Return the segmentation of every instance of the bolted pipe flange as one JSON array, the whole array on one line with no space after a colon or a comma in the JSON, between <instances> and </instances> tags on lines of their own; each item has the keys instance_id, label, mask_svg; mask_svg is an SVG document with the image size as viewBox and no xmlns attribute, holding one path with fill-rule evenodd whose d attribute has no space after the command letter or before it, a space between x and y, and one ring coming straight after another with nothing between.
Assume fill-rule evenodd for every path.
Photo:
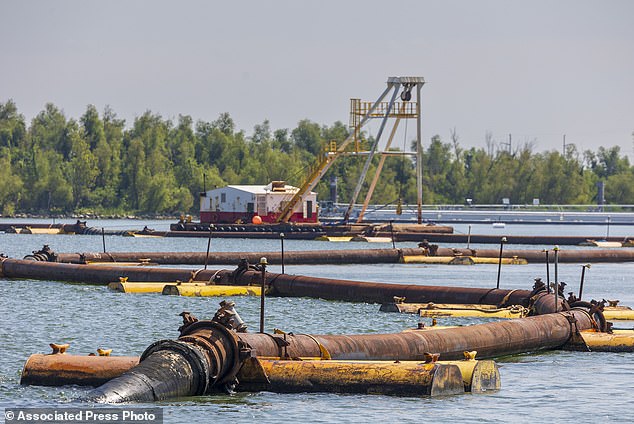
<instances>
[{"instance_id":1,"label":"bolted pipe flange","mask_svg":"<svg viewBox=\"0 0 634 424\"><path fill-rule=\"evenodd\" d=\"M241 351L243 347L240 343L236 332L217 322L206 320L200 320L189 325L182 330L179 339L191 343L193 339L201 339L201 343L209 346L206 350L216 363L210 365L214 370L215 380L210 383L209 389L218 384L222 384L233 381L242 363Z\"/></svg>"},{"instance_id":2,"label":"bolted pipe flange","mask_svg":"<svg viewBox=\"0 0 634 424\"><path fill-rule=\"evenodd\" d=\"M45 262L57 262L57 255L48 245L44 245L43 248L37 251L32 251L32 255L26 255L24 258L25 260L29 260Z\"/></svg>"},{"instance_id":3,"label":"bolted pipe flange","mask_svg":"<svg viewBox=\"0 0 634 424\"><path fill-rule=\"evenodd\" d=\"M204 352L196 345L176 340L160 340L149 346L143 353L140 358L140 363L152 354L156 352L167 350L175 352L183 356L191 366L194 375L197 376L196 381L196 387L194 395L201 395L207 392L210 381L210 365Z\"/></svg>"},{"instance_id":4,"label":"bolted pipe flange","mask_svg":"<svg viewBox=\"0 0 634 424\"><path fill-rule=\"evenodd\" d=\"M610 326L603 313L603 309L601 305L592 304L591 302L583 301L576 301L570 305L572 310L580 310L585 312L590 318L594 329L600 332L609 332Z\"/></svg>"}]
</instances>

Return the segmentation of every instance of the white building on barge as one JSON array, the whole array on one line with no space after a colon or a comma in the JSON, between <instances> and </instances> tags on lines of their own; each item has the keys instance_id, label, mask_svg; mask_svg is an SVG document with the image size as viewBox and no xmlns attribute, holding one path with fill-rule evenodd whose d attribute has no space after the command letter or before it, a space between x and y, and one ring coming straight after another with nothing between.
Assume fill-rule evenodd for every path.
<instances>
[{"instance_id":1,"label":"white building on barge","mask_svg":"<svg viewBox=\"0 0 634 424\"><path fill-rule=\"evenodd\" d=\"M214 189L201 193L200 204L200 223L251 223L255 216L259 216L264 223L275 223L280 212L285 205L298 191L297 187L286 185L284 181L273 181L267 185L229 185L225 187ZM296 205L288 222L303 223L318 223L317 194L311 191L303 200Z\"/></svg>"}]
</instances>

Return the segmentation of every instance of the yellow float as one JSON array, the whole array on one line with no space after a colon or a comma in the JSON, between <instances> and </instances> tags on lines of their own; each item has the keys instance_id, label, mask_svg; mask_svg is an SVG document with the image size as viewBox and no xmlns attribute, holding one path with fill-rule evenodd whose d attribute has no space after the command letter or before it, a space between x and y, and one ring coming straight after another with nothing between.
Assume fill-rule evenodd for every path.
<instances>
[{"instance_id":1,"label":"yellow float","mask_svg":"<svg viewBox=\"0 0 634 424\"><path fill-rule=\"evenodd\" d=\"M417 255L413 256L404 256L402 262L404 263L427 264L439 264L462 265L485 264L499 264L499 258L467 256L432 256ZM502 264L507 265L525 265L529 262L523 258L513 257L511 258L502 258Z\"/></svg>"}]
</instances>

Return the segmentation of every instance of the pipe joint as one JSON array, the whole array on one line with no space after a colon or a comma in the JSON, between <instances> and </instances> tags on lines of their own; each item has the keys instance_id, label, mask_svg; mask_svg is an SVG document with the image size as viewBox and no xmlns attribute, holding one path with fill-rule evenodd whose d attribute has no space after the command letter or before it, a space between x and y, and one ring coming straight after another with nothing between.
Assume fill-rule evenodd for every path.
<instances>
[{"instance_id":1,"label":"pipe joint","mask_svg":"<svg viewBox=\"0 0 634 424\"><path fill-rule=\"evenodd\" d=\"M47 262L57 262L57 255L48 245L44 245L43 248L37 251L32 251L32 255L26 255L24 258L25 260L29 260Z\"/></svg>"},{"instance_id":2,"label":"pipe joint","mask_svg":"<svg viewBox=\"0 0 634 424\"><path fill-rule=\"evenodd\" d=\"M181 328L181 334L178 340L183 342L197 345L203 349L209 361L211 372L208 390L219 385L231 386L240 367L244 358L248 356L248 350L244 343L240 342L236 332L232 329L216 321L203 320L199 320Z\"/></svg>"},{"instance_id":3,"label":"pipe joint","mask_svg":"<svg viewBox=\"0 0 634 424\"><path fill-rule=\"evenodd\" d=\"M595 303L584 301L576 301L570 305L572 310L579 310L583 311L587 315L590 320L592 324L592 328L599 332L603 332L605 333L609 332L611 325L606 319L603 313L603 305L601 302L597 302L593 301Z\"/></svg>"}]
</instances>

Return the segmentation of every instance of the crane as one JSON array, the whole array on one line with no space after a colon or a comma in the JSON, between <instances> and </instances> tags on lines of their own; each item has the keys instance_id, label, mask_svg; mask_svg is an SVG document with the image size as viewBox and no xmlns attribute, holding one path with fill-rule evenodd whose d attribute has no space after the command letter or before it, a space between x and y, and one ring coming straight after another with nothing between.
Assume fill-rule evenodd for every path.
<instances>
[{"instance_id":1,"label":"crane","mask_svg":"<svg viewBox=\"0 0 634 424\"><path fill-rule=\"evenodd\" d=\"M416 166L418 203L418 224L422 223L422 160L420 97L421 88L425 82L422 77L388 77L387 86L375 102L363 102L359 99L351 99L350 117L352 132L339 146L336 142L331 142L303 183L288 202L284 202L277 219L278 222L288 222L296 205L303 201L304 197L314 188L332 165L336 158L343 155L363 155L367 156L362 172L356 186L350 203L344 216L344 220L348 221L350 214L359 195L372 160L377 151L380 140L389 118L396 118L388 143L388 149L401 119L416 119L416 152L394 152L386 151L378 152L382 157L378 168L365 200L359 220L361 220L366 209L377 181L386 156L395 155L410 155L416 157ZM361 130L370 119L381 118L380 129L369 151L359 151L359 142ZM353 141L356 147L354 151L347 150ZM390 92L393 92L388 102L383 101ZM412 103L412 90L417 96ZM396 101L399 90L401 102Z\"/></svg>"}]
</instances>

